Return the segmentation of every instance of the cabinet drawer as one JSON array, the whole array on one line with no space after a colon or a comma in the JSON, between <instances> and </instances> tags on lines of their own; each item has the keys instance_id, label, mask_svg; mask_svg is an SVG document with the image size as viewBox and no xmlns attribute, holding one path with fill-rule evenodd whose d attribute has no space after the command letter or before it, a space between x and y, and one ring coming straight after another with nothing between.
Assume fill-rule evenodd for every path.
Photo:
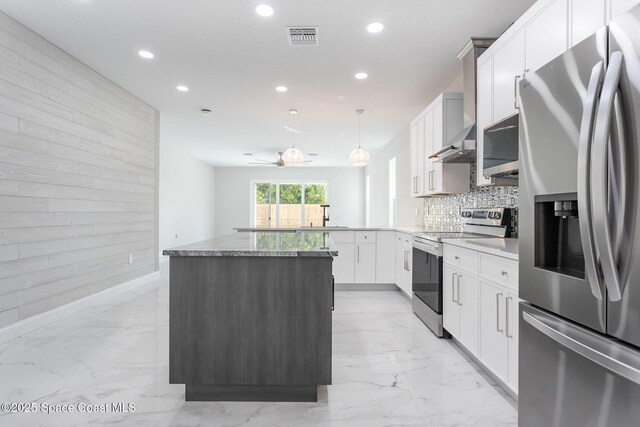
<instances>
[{"instance_id":1,"label":"cabinet drawer","mask_svg":"<svg viewBox=\"0 0 640 427\"><path fill-rule=\"evenodd\" d=\"M356 243L368 243L366 242L374 243L376 240L376 232L374 231L355 231L355 239Z\"/></svg>"},{"instance_id":2,"label":"cabinet drawer","mask_svg":"<svg viewBox=\"0 0 640 427\"><path fill-rule=\"evenodd\" d=\"M354 241L354 231L332 231L331 233L330 231L330 236L333 240L334 242L339 243L353 243Z\"/></svg>"},{"instance_id":3,"label":"cabinet drawer","mask_svg":"<svg viewBox=\"0 0 640 427\"><path fill-rule=\"evenodd\" d=\"M518 262L513 260L497 256L481 253L480 256L480 276L493 282L504 286L517 292L518 290Z\"/></svg>"},{"instance_id":4,"label":"cabinet drawer","mask_svg":"<svg viewBox=\"0 0 640 427\"><path fill-rule=\"evenodd\" d=\"M478 274L478 252L468 249L452 245L445 244L443 250L443 261L455 267L462 268L474 273Z\"/></svg>"},{"instance_id":5,"label":"cabinet drawer","mask_svg":"<svg viewBox=\"0 0 640 427\"><path fill-rule=\"evenodd\" d=\"M411 243L412 245L413 240L413 236L409 234L398 232L396 234L396 242L400 244L404 243L406 244Z\"/></svg>"}]
</instances>

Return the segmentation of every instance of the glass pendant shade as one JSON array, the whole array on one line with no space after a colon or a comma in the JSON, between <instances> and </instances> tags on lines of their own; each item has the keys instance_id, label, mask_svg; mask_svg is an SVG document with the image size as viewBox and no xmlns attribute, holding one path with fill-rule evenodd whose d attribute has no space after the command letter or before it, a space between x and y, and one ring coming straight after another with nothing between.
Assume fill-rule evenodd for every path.
<instances>
[{"instance_id":1,"label":"glass pendant shade","mask_svg":"<svg viewBox=\"0 0 640 427\"><path fill-rule=\"evenodd\" d=\"M366 166L370 160L370 156L369 152L361 147L361 141L360 118L364 111L365 110L359 109L355 111L358 115L358 147L351 151L349 158L350 164L353 166Z\"/></svg>"},{"instance_id":2,"label":"glass pendant shade","mask_svg":"<svg viewBox=\"0 0 640 427\"><path fill-rule=\"evenodd\" d=\"M304 164L304 156L302 152L297 147L292 146L285 151L282 156L282 159L286 165L300 165Z\"/></svg>"},{"instance_id":3,"label":"glass pendant shade","mask_svg":"<svg viewBox=\"0 0 640 427\"><path fill-rule=\"evenodd\" d=\"M370 155L368 151L360 147L358 147L351 151L349 158L349 160L352 166L365 166L369 163L370 159Z\"/></svg>"}]
</instances>

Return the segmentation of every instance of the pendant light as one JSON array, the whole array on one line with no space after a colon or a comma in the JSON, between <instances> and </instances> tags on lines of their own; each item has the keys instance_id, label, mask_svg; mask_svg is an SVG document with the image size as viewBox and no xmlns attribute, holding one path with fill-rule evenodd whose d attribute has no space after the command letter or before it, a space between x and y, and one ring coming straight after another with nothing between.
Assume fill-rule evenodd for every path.
<instances>
[{"instance_id":1,"label":"pendant light","mask_svg":"<svg viewBox=\"0 0 640 427\"><path fill-rule=\"evenodd\" d=\"M369 163L370 157L369 152L361 147L360 117L364 113L364 109L359 109L355 111L358 115L358 147L353 150L352 151L349 156L349 160L352 166L365 166Z\"/></svg>"},{"instance_id":2,"label":"pendant light","mask_svg":"<svg viewBox=\"0 0 640 427\"><path fill-rule=\"evenodd\" d=\"M303 153L299 149L295 147L295 117L298 113L297 109L292 109L289 111L292 117L292 126L291 130L292 134L292 147L288 148L282 155L282 159L286 165L300 165L304 164L304 157Z\"/></svg>"}]
</instances>

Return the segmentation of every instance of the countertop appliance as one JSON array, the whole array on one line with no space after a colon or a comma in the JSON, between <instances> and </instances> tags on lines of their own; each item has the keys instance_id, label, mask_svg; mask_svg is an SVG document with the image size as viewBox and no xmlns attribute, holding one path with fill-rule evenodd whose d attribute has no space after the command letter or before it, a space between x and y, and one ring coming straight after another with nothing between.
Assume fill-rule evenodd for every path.
<instances>
[{"instance_id":1,"label":"countertop appliance","mask_svg":"<svg viewBox=\"0 0 640 427\"><path fill-rule=\"evenodd\" d=\"M437 337L449 336L443 328L442 317L442 310L443 302L442 298L443 288L442 266L443 260L443 239L461 239L487 237L510 237L511 210L507 208L491 208L487 209L462 209L461 214L463 225L463 232L424 232L414 234L413 241L412 288L413 294L412 303L413 311Z\"/></svg>"},{"instance_id":2,"label":"countertop appliance","mask_svg":"<svg viewBox=\"0 0 640 427\"><path fill-rule=\"evenodd\" d=\"M493 177L510 177L517 178L519 168L518 163L519 131L519 115L516 113L484 129L483 163L484 167L483 171L483 175L488 178Z\"/></svg>"},{"instance_id":3,"label":"countertop appliance","mask_svg":"<svg viewBox=\"0 0 640 427\"><path fill-rule=\"evenodd\" d=\"M526 301L520 305L519 396L519 426L638 426L640 422L640 258L640 62L640 7L635 7L539 70L529 74L519 83L521 136L520 151L520 298Z\"/></svg>"}]
</instances>

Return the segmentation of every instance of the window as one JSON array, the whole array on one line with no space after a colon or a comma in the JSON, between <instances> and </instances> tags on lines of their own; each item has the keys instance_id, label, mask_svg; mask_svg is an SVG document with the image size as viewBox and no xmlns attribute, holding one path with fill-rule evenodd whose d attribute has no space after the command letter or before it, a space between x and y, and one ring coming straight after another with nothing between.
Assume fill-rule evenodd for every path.
<instances>
[{"instance_id":1,"label":"window","mask_svg":"<svg viewBox=\"0 0 640 427\"><path fill-rule=\"evenodd\" d=\"M396 158L394 157L389 160L389 193L388 206L389 210L388 212L389 224L390 228L395 226L396 202Z\"/></svg>"},{"instance_id":2,"label":"window","mask_svg":"<svg viewBox=\"0 0 640 427\"><path fill-rule=\"evenodd\" d=\"M274 183L254 182L254 198L253 209L254 227L259 228L274 228L278 227L289 228L297 228L303 226L322 226L323 209L320 205L327 204L327 183L310 183L278 182Z\"/></svg>"}]
</instances>

